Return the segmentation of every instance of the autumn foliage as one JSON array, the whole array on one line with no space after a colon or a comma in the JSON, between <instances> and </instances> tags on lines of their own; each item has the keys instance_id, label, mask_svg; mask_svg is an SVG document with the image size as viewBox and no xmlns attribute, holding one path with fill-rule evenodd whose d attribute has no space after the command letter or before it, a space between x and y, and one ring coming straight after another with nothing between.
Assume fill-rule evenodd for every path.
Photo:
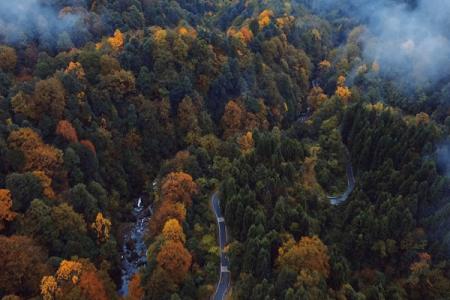
<instances>
[{"instance_id":1,"label":"autumn foliage","mask_svg":"<svg viewBox=\"0 0 450 300\"><path fill-rule=\"evenodd\" d=\"M327 96L321 88L317 86L318 87L313 87L310 92L307 99L308 104L313 110L317 110L328 98Z\"/></svg>"},{"instance_id":2,"label":"autumn foliage","mask_svg":"<svg viewBox=\"0 0 450 300\"><path fill-rule=\"evenodd\" d=\"M416 114L415 118L416 120L416 125L423 124L425 125L430 123L430 117L427 113L421 112L417 114Z\"/></svg>"},{"instance_id":3,"label":"autumn foliage","mask_svg":"<svg viewBox=\"0 0 450 300\"><path fill-rule=\"evenodd\" d=\"M242 153L246 154L251 152L251 151L254 147L254 141L252 132L248 132L242 136L238 139L238 143L242 152Z\"/></svg>"},{"instance_id":4,"label":"autumn foliage","mask_svg":"<svg viewBox=\"0 0 450 300\"><path fill-rule=\"evenodd\" d=\"M82 272L79 282L79 286L86 298L90 300L108 300L104 285L99 275L94 268L93 269L89 269Z\"/></svg>"},{"instance_id":5,"label":"autumn foliage","mask_svg":"<svg viewBox=\"0 0 450 300\"><path fill-rule=\"evenodd\" d=\"M17 55L15 49L7 46L0 46L0 70L7 71L12 71L16 67L17 59Z\"/></svg>"},{"instance_id":6,"label":"autumn foliage","mask_svg":"<svg viewBox=\"0 0 450 300\"><path fill-rule=\"evenodd\" d=\"M310 152L311 152L311 156L306 157L304 161L304 169L303 180L302 180L305 187L309 189L314 188L318 186L317 178L315 168L317 164L318 159L317 156L320 150L320 147L311 147Z\"/></svg>"},{"instance_id":7,"label":"autumn foliage","mask_svg":"<svg viewBox=\"0 0 450 300\"><path fill-rule=\"evenodd\" d=\"M192 201L192 196L198 191L198 187L189 174L182 172L174 172L167 175L163 180L161 186L161 201L150 221L150 230L153 235L161 234L163 242L156 259L159 267L164 271L171 275L171 281L175 283L181 283L185 278L188 272L192 262L192 256L184 245L186 238L180 223L184 221L186 214L185 205L191 205ZM156 284L157 280L153 279L150 281Z\"/></svg>"},{"instance_id":8,"label":"autumn foliage","mask_svg":"<svg viewBox=\"0 0 450 300\"><path fill-rule=\"evenodd\" d=\"M30 107L28 112L31 118L38 119L44 115L48 115L56 119L60 119L66 104L66 99L65 92L64 88L62 84L58 79L54 78L49 78L51 79L41 80L36 84L33 96L33 100Z\"/></svg>"},{"instance_id":9,"label":"autumn foliage","mask_svg":"<svg viewBox=\"0 0 450 300\"><path fill-rule=\"evenodd\" d=\"M56 119L60 119L64 110L66 103L66 99L64 87L58 79L54 78L50 78L45 80L42 80L36 83L33 95L25 93L21 91L14 96L11 100L13 110L17 113L21 113L30 118L35 120L39 120L45 115Z\"/></svg>"},{"instance_id":10,"label":"autumn foliage","mask_svg":"<svg viewBox=\"0 0 450 300\"><path fill-rule=\"evenodd\" d=\"M81 140L80 143L81 144L89 150L95 155L96 153L96 149L93 143L89 140Z\"/></svg>"},{"instance_id":11,"label":"autumn foliage","mask_svg":"<svg viewBox=\"0 0 450 300\"><path fill-rule=\"evenodd\" d=\"M43 275L47 274L48 268L46 264L47 256L46 252L34 240L29 237L16 235L9 237L0 235L0 264L1 268L0 275L0 289L3 293L20 295L27 299L31 296L39 293L39 284Z\"/></svg>"},{"instance_id":12,"label":"autumn foliage","mask_svg":"<svg viewBox=\"0 0 450 300\"><path fill-rule=\"evenodd\" d=\"M98 241L103 242L108 240L109 239L111 226L112 225L110 220L104 217L102 213L99 212L96 217L95 221L91 226L96 232Z\"/></svg>"},{"instance_id":13,"label":"autumn foliage","mask_svg":"<svg viewBox=\"0 0 450 300\"><path fill-rule=\"evenodd\" d=\"M59 170L60 171L63 161L63 156L62 151L44 143L39 135L30 128L22 128L12 132L8 138L8 142L11 148L22 152L25 157L24 171L41 171L53 178Z\"/></svg>"},{"instance_id":14,"label":"autumn foliage","mask_svg":"<svg viewBox=\"0 0 450 300\"><path fill-rule=\"evenodd\" d=\"M65 71L65 73L69 74L73 73L80 80L85 78L85 72L80 62L73 62L71 61Z\"/></svg>"},{"instance_id":15,"label":"autumn foliage","mask_svg":"<svg viewBox=\"0 0 450 300\"><path fill-rule=\"evenodd\" d=\"M82 270L82 265L80 262L76 261L67 260L63 260L60 264L60 265L56 273L56 278L59 280L69 280L73 282L73 283L77 283L79 279L79 276Z\"/></svg>"},{"instance_id":16,"label":"autumn foliage","mask_svg":"<svg viewBox=\"0 0 450 300\"><path fill-rule=\"evenodd\" d=\"M345 84L346 78L342 75L338 77L337 82L337 88L335 94L341 101L344 105L348 104L348 102L352 94L350 90Z\"/></svg>"},{"instance_id":17,"label":"autumn foliage","mask_svg":"<svg viewBox=\"0 0 450 300\"><path fill-rule=\"evenodd\" d=\"M41 294L45 300L61 299L65 299L66 296L70 298L74 293L75 295L82 294L83 299L94 300L107 300L108 298L105 286L102 278L94 265L87 260L63 260L60 265L54 276L44 276L41 281Z\"/></svg>"},{"instance_id":18,"label":"autumn foliage","mask_svg":"<svg viewBox=\"0 0 450 300\"><path fill-rule=\"evenodd\" d=\"M317 236L309 237L304 235L297 244L294 240L287 241L279 250L279 256L277 260L278 265L282 267L285 266L295 270L299 275L302 280L310 280L313 282L317 280L317 275L323 278L327 278L330 272L329 257L327 248Z\"/></svg>"},{"instance_id":19,"label":"autumn foliage","mask_svg":"<svg viewBox=\"0 0 450 300\"><path fill-rule=\"evenodd\" d=\"M222 126L224 130L224 138L230 137L234 135L240 131L242 124L242 120L244 116L244 113L240 106L235 101L231 100L226 104L224 114L222 118Z\"/></svg>"},{"instance_id":20,"label":"autumn foliage","mask_svg":"<svg viewBox=\"0 0 450 300\"><path fill-rule=\"evenodd\" d=\"M61 120L60 122L59 120L56 130L56 134L60 135L61 136L68 141L73 143L78 142L78 138L77 133L75 129L69 121L65 120Z\"/></svg>"},{"instance_id":21,"label":"autumn foliage","mask_svg":"<svg viewBox=\"0 0 450 300\"><path fill-rule=\"evenodd\" d=\"M58 287L57 282L54 276L44 276L41 281L40 287L41 293L42 296L44 300L52 300L56 298L56 295L58 291Z\"/></svg>"},{"instance_id":22,"label":"autumn foliage","mask_svg":"<svg viewBox=\"0 0 450 300\"><path fill-rule=\"evenodd\" d=\"M167 36L167 30L161 28L157 28L154 32L154 39L159 43L160 43L164 42Z\"/></svg>"},{"instance_id":23,"label":"autumn foliage","mask_svg":"<svg viewBox=\"0 0 450 300\"><path fill-rule=\"evenodd\" d=\"M14 220L15 216L16 218L16 213L12 212L11 210L12 204L12 200L10 191L6 189L0 189L0 231L4 229L5 225L5 222Z\"/></svg>"},{"instance_id":24,"label":"autumn foliage","mask_svg":"<svg viewBox=\"0 0 450 300\"><path fill-rule=\"evenodd\" d=\"M161 193L163 201L169 201L181 203L189 207L192 203L192 196L198 192L198 186L193 180L192 176L186 173L182 172L172 172L165 177L162 182L161 189Z\"/></svg>"},{"instance_id":25,"label":"autumn foliage","mask_svg":"<svg viewBox=\"0 0 450 300\"><path fill-rule=\"evenodd\" d=\"M36 148L43 144L41 137L34 131L30 128L22 128L12 132L9 137L8 140L9 145L12 149L17 150L24 152L24 154L28 153L32 151Z\"/></svg>"},{"instance_id":26,"label":"autumn foliage","mask_svg":"<svg viewBox=\"0 0 450 300\"><path fill-rule=\"evenodd\" d=\"M187 97L182 100L182 101L179 105L177 110L178 124L180 129L185 133L189 134L194 134L200 131L199 127L197 115L198 115L198 111L193 102L191 98Z\"/></svg>"},{"instance_id":27,"label":"autumn foliage","mask_svg":"<svg viewBox=\"0 0 450 300\"><path fill-rule=\"evenodd\" d=\"M112 37L108 38L108 42L112 48L112 49L117 50L119 50L123 48L124 42L124 38L122 32L118 29L117 29Z\"/></svg>"},{"instance_id":28,"label":"autumn foliage","mask_svg":"<svg viewBox=\"0 0 450 300\"><path fill-rule=\"evenodd\" d=\"M238 39L244 43L247 44L253 39L253 33L249 28L248 26L245 26L238 30L234 28L230 28L227 33L227 35L232 36Z\"/></svg>"},{"instance_id":29,"label":"autumn foliage","mask_svg":"<svg viewBox=\"0 0 450 300\"><path fill-rule=\"evenodd\" d=\"M181 242L169 241L165 241L161 249L157 256L157 261L159 266L166 271L172 276L174 281L178 283L184 280L191 265L192 261L192 257L191 255Z\"/></svg>"},{"instance_id":30,"label":"autumn foliage","mask_svg":"<svg viewBox=\"0 0 450 300\"><path fill-rule=\"evenodd\" d=\"M141 277L139 273L136 273L132 278L128 286L128 295L126 299L129 300L142 300L144 296L144 291L142 287L141 286Z\"/></svg>"},{"instance_id":31,"label":"autumn foliage","mask_svg":"<svg viewBox=\"0 0 450 300\"><path fill-rule=\"evenodd\" d=\"M32 174L39 179L43 188L43 195L49 199L54 199L55 197L55 193L51 185L52 185L52 179L45 174L44 172L40 171L34 171Z\"/></svg>"},{"instance_id":32,"label":"autumn foliage","mask_svg":"<svg viewBox=\"0 0 450 300\"><path fill-rule=\"evenodd\" d=\"M267 9L262 12L261 13L258 18L258 21L260 28L261 29L267 26L271 23L271 19L273 16L273 11Z\"/></svg>"},{"instance_id":33,"label":"autumn foliage","mask_svg":"<svg viewBox=\"0 0 450 300\"><path fill-rule=\"evenodd\" d=\"M351 92L349 88L345 86L339 86L338 88L337 86L336 94L342 102L343 104L347 104L349 99L351 96Z\"/></svg>"},{"instance_id":34,"label":"autumn foliage","mask_svg":"<svg viewBox=\"0 0 450 300\"><path fill-rule=\"evenodd\" d=\"M324 60L319 63L319 69L322 71L326 71L330 69L331 68L331 64L328 60Z\"/></svg>"},{"instance_id":35,"label":"autumn foliage","mask_svg":"<svg viewBox=\"0 0 450 300\"><path fill-rule=\"evenodd\" d=\"M177 219L169 219L164 225L162 232L162 234L164 238L164 240L169 241L180 242L184 243L186 239L184 232L183 234L183 229Z\"/></svg>"},{"instance_id":36,"label":"autumn foliage","mask_svg":"<svg viewBox=\"0 0 450 300\"><path fill-rule=\"evenodd\" d=\"M169 201L163 201L156 209L149 223L150 232L154 235L159 234L163 228L163 227L167 220L172 219L176 219L180 224L184 221L186 217L186 209L183 203L176 203Z\"/></svg>"}]
</instances>

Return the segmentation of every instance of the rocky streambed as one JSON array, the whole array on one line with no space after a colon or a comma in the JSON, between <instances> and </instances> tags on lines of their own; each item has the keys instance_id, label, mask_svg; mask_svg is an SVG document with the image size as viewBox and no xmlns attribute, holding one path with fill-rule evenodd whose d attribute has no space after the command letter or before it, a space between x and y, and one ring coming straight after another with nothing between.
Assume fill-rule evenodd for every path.
<instances>
[{"instance_id":1,"label":"rocky streambed","mask_svg":"<svg viewBox=\"0 0 450 300\"><path fill-rule=\"evenodd\" d=\"M148 227L149 219L152 213L151 206L145 208L142 198L138 198L135 202L132 213L135 220L135 222L130 224L123 237L123 243L121 257L121 287L119 291L120 295L127 295L128 291L128 285L134 274L139 271L140 268L146 264L146 254L147 248L145 244L145 233Z\"/></svg>"}]
</instances>

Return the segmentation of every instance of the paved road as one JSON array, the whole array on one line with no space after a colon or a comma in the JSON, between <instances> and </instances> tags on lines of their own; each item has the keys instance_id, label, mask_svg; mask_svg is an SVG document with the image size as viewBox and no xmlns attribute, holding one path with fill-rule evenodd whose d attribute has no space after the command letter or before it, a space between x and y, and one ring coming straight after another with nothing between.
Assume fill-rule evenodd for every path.
<instances>
[{"instance_id":1,"label":"paved road","mask_svg":"<svg viewBox=\"0 0 450 300\"><path fill-rule=\"evenodd\" d=\"M354 177L352 165L350 159L349 160L346 168L347 178L348 182L346 191L342 194L337 196L328 196L328 200L329 199L331 204L334 205L338 205L346 201L352 192L355 186L355 179Z\"/></svg>"},{"instance_id":2,"label":"paved road","mask_svg":"<svg viewBox=\"0 0 450 300\"><path fill-rule=\"evenodd\" d=\"M355 186L355 180L352 166L351 162L350 155L347 150L347 156L348 162L346 168L347 177L348 183L346 191L342 194L337 196L327 196L327 197L332 205L338 205L346 201L352 192ZM307 112L302 114L298 117L297 122L304 123L310 119L312 115L312 111L308 108ZM317 86L317 81L313 81L313 86Z\"/></svg>"},{"instance_id":3,"label":"paved road","mask_svg":"<svg viewBox=\"0 0 450 300\"><path fill-rule=\"evenodd\" d=\"M227 242L227 233L224 219L221 212L218 195L216 192L211 198L212 206L218 225L219 234L220 256L220 265L221 263L220 272L220 279L217 285L216 290L212 299L217 300L221 300L225 299L231 280L231 275L229 269L230 262L228 258L224 252L224 248Z\"/></svg>"}]
</instances>

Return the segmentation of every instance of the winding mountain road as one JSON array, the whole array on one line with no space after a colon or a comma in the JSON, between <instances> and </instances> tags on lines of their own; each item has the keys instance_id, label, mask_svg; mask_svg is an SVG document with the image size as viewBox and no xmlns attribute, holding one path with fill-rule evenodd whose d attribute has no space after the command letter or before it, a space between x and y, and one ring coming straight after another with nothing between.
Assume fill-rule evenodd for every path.
<instances>
[{"instance_id":1,"label":"winding mountain road","mask_svg":"<svg viewBox=\"0 0 450 300\"><path fill-rule=\"evenodd\" d=\"M224 248L226 244L228 239L226 230L225 221L221 213L219 202L218 194L217 192L212 195L211 200L212 206L218 225L219 236L220 256L220 279L215 292L212 299L217 300L224 300L227 293L230 285L231 279L231 275L229 269L229 260L227 256L224 252Z\"/></svg>"},{"instance_id":2,"label":"winding mountain road","mask_svg":"<svg viewBox=\"0 0 450 300\"><path fill-rule=\"evenodd\" d=\"M217 192L212 195L211 200L212 207L218 224L220 253L220 278L216 288L216 290L212 298L214 300L224 300L229 288L231 281L231 275L229 269L230 263L228 257L224 252L224 248L228 240L225 222L220 209L218 193ZM355 185L355 179L349 154L347 152L348 160L346 168L347 180L348 182L346 191L342 194L337 196L327 196L327 197L332 205L338 205L346 201L354 189ZM303 123L310 119L312 115L309 109L308 109L307 113L300 115L296 122Z\"/></svg>"},{"instance_id":3,"label":"winding mountain road","mask_svg":"<svg viewBox=\"0 0 450 300\"><path fill-rule=\"evenodd\" d=\"M347 200L350 195L354 189L355 185L355 179L352 166L349 152L347 151L347 160L348 160L346 168L347 180L348 182L346 191L343 194L335 196L327 196L327 197L332 205L339 205ZM302 123L302 124L309 120L312 116L312 112L310 108L308 106L307 112L302 114L297 118L297 122ZM315 80L311 82L314 87L318 86L317 81L317 80Z\"/></svg>"},{"instance_id":4,"label":"winding mountain road","mask_svg":"<svg viewBox=\"0 0 450 300\"><path fill-rule=\"evenodd\" d=\"M350 159L349 160L346 167L347 179L348 182L346 191L342 194L337 196L329 196L327 197L332 205L338 205L346 201L352 192L355 186L355 179L354 177L352 165Z\"/></svg>"}]
</instances>

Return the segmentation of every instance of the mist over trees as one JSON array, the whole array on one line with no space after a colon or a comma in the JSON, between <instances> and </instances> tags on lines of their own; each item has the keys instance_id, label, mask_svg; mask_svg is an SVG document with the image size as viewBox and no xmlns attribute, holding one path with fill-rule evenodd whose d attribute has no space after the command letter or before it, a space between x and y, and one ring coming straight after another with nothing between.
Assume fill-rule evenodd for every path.
<instances>
[{"instance_id":1,"label":"mist over trees","mask_svg":"<svg viewBox=\"0 0 450 300\"><path fill-rule=\"evenodd\" d=\"M22 1L0 1L0 267L0 299L134 299L211 299L220 277L220 255L216 219L211 207L211 195L217 191L229 238L225 251L230 261L231 286L227 294L234 299L450 299L449 161L450 103L448 4L445 0L339 1L276 0L222 1L196 0L178 1L148 0L26 0ZM124 243L126 232L137 218L133 214L136 198L153 210L145 232L145 262L130 278L127 295L120 295ZM330 198L344 194L348 186L348 165L353 167L355 186L343 203L331 205Z\"/></svg>"}]
</instances>

